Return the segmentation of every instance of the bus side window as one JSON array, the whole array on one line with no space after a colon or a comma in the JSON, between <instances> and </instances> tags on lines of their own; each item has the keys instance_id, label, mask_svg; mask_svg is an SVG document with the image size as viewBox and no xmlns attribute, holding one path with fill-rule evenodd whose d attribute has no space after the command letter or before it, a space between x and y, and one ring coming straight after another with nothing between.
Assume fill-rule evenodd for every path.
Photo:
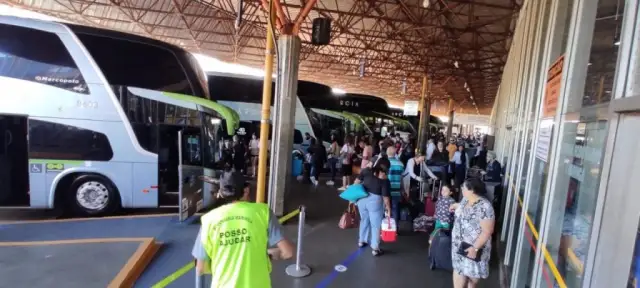
<instances>
[{"instance_id":1,"label":"bus side window","mask_svg":"<svg viewBox=\"0 0 640 288\"><path fill-rule=\"evenodd\" d=\"M33 158L63 160L104 161L112 160L113 155L112 148L105 134L78 127L45 121L29 119L29 157Z\"/></svg>"},{"instance_id":2,"label":"bus side window","mask_svg":"<svg viewBox=\"0 0 640 288\"><path fill-rule=\"evenodd\" d=\"M83 94L89 94L89 90L84 79L67 49L57 35L34 29L4 24L0 24L0 70L0 76L2 76L39 83Z\"/></svg>"},{"instance_id":3,"label":"bus side window","mask_svg":"<svg viewBox=\"0 0 640 288\"><path fill-rule=\"evenodd\" d=\"M149 152L156 153L158 152L158 129L157 131L158 116L157 111L159 106L157 101L152 100L140 97L132 93L126 89L121 89L120 92L121 104L126 114L131 125L137 140L141 147Z\"/></svg>"},{"instance_id":4,"label":"bus side window","mask_svg":"<svg viewBox=\"0 0 640 288\"><path fill-rule=\"evenodd\" d=\"M172 51L153 45L121 39L82 33L80 31L77 36L91 55L103 73L110 85L118 85L135 87L159 91L198 96L193 93L192 85L200 85L200 83L190 83L183 66Z\"/></svg>"}]
</instances>

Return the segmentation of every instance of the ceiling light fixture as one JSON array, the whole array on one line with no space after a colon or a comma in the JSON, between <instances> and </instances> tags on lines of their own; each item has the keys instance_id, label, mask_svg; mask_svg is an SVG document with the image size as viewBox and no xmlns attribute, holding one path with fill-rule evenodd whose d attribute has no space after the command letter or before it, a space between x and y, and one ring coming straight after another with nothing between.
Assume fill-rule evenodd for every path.
<instances>
[{"instance_id":1,"label":"ceiling light fixture","mask_svg":"<svg viewBox=\"0 0 640 288\"><path fill-rule=\"evenodd\" d=\"M332 93L336 95L342 95L346 94L346 91L342 89L338 88L332 88Z\"/></svg>"},{"instance_id":2,"label":"ceiling light fixture","mask_svg":"<svg viewBox=\"0 0 640 288\"><path fill-rule=\"evenodd\" d=\"M405 95L407 91L407 83L406 76L403 80L402 85L402 91L401 91L403 95Z\"/></svg>"}]
</instances>

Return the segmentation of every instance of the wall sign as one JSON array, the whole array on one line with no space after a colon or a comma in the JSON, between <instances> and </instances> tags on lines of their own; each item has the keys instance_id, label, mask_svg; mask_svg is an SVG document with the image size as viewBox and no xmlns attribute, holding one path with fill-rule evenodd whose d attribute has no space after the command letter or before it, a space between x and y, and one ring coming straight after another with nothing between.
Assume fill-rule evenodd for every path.
<instances>
[{"instance_id":1,"label":"wall sign","mask_svg":"<svg viewBox=\"0 0 640 288\"><path fill-rule=\"evenodd\" d=\"M419 107L419 101L405 101L404 106L404 115L409 116L416 116L418 115Z\"/></svg>"},{"instance_id":2,"label":"wall sign","mask_svg":"<svg viewBox=\"0 0 640 288\"><path fill-rule=\"evenodd\" d=\"M553 129L553 123L544 123L548 125L542 125L545 121L544 119L540 126L539 132L535 154L537 158L547 163L550 150L551 140Z\"/></svg>"},{"instance_id":3,"label":"wall sign","mask_svg":"<svg viewBox=\"0 0 640 288\"><path fill-rule=\"evenodd\" d=\"M561 89L564 60L564 55L562 55L554 62L548 70L547 77L546 87L545 91L543 107L543 118L551 118L555 117L556 112L558 104L558 100Z\"/></svg>"}]
</instances>

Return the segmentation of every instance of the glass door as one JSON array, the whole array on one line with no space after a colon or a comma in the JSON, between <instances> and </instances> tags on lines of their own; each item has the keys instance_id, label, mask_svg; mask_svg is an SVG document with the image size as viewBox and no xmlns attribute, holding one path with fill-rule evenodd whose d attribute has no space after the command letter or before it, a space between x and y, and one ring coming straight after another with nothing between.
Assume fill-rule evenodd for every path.
<instances>
[{"instance_id":1,"label":"glass door","mask_svg":"<svg viewBox=\"0 0 640 288\"><path fill-rule=\"evenodd\" d=\"M612 120L611 125L617 125L616 135L611 148L607 149L611 154L611 163L606 187L600 187L606 190L602 219L597 233L598 239L592 239L591 241L597 240L594 264L590 272L592 281L588 287L639 287L638 283L640 270L638 266L640 253L638 245L640 238L638 231L640 216L640 193L638 193L638 179L640 179L640 134L637 129L640 125L640 111L621 115Z\"/></svg>"}]
</instances>

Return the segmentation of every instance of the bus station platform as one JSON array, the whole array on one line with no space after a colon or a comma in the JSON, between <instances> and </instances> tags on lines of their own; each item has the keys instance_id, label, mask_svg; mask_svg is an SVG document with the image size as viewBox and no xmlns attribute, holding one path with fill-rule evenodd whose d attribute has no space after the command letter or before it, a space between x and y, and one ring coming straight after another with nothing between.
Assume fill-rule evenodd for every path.
<instances>
[{"instance_id":1,"label":"bus station platform","mask_svg":"<svg viewBox=\"0 0 640 288\"><path fill-rule=\"evenodd\" d=\"M197 216L181 223L176 214L156 214L83 219L39 220L0 222L0 278L4 279L0 287L34 287L38 286L91 287L195 287L195 275L191 250L200 225ZM307 206L303 237L302 263L311 267L312 275L297 279L286 275L285 268L295 260L273 262L272 287L452 287L451 272L429 270L428 257L428 234L416 234L399 237L396 243L383 243L384 254L379 257L372 256L369 248L357 248L357 229L342 230L336 225L347 204L339 197L336 188L321 185L314 187L294 181L285 205L288 211L295 211L301 205ZM294 212L288 215L289 220L284 224L285 236L292 241L297 242L297 218ZM494 264L489 279L482 281L479 287L499 287L497 257L492 257Z\"/></svg>"}]
</instances>

